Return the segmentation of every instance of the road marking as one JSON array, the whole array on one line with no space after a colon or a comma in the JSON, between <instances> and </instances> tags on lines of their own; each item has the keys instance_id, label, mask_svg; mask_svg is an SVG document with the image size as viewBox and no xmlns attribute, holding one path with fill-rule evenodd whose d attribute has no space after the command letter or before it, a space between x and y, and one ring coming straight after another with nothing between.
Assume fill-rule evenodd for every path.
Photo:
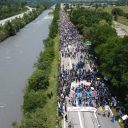
<instances>
[{"instance_id":1,"label":"road marking","mask_svg":"<svg viewBox=\"0 0 128 128\"><path fill-rule=\"evenodd\" d=\"M78 111L78 114L80 123L80 127L83 128L83 126L81 118L80 111Z\"/></svg>"},{"instance_id":2,"label":"road marking","mask_svg":"<svg viewBox=\"0 0 128 128\"><path fill-rule=\"evenodd\" d=\"M65 121L65 113L63 116L64 126L64 128L66 128Z\"/></svg>"},{"instance_id":3,"label":"road marking","mask_svg":"<svg viewBox=\"0 0 128 128\"><path fill-rule=\"evenodd\" d=\"M92 107L67 107L67 111L74 112L78 111L81 112L96 112L98 110L96 108Z\"/></svg>"},{"instance_id":4,"label":"road marking","mask_svg":"<svg viewBox=\"0 0 128 128\"><path fill-rule=\"evenodd\" d=\"M97 120L97 118L96 113L94 111L94 115Z\"/></svg>"},{"instance_id":5,"label":"road marking","mask_svg":"<svg viewBox=\"0 0 128 128\"><path fill-rule=\"evenodd\" d=\"M71 58L69 58L70 69L72 69L72 65Z\"/></svg>"}]
</instances>

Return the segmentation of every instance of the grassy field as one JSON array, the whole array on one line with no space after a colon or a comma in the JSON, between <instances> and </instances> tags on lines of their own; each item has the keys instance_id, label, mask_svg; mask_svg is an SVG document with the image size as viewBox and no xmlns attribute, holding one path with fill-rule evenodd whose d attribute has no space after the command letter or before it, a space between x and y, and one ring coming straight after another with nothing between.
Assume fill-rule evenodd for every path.
<instances>
[{"instance_id":1,"label":"grassy field","mask_svg":"<svg viewBox=\"0 0 128 128\"><path fill-rule=\"evenodd\" d=\"M125 13L128 13L128 6L108 6L104 8L102 7L97 8L107 12L111 14L113 8L118 8L122 9ZM128 26L128 19L126 17L122 16L118 16L118 20L116 20L120 23Z\"/></svg>"},{"instance_id":2,"label":"grassy field","mask_svg":"<svg viewBox=\"0 0 128 128\"><path fill-rule=\"evenodd\" d=\"M128 6L116 6L121 9L126 13L128 13Z\"/></svg>"},{"instance_id":3,"label":"grassy field","mask_svg":"<svg viewBox=\"0 0 128 128\"><path fill-rule=\"evenodd\" d=\"M122 16L118 16L118 20L116 20L120 23L128 26L128 19Z\"/></svg>"},{"instance_id":4,"label":"grassy field","mask_svg":"<svg viewBox=\"0 0 128 128\"><path fill-rule=\"evenodd\" d=\"M128 13L128 6L108 6L104 8L103 7L99 7L99 8L104 10L105 11L109 13L111 13L112 9L114 8L118 8L122 9L125 13Z\"/></svg>"},{"instance_id":5,"label":"grassy field","mask_svg":"<svg viewBox=\"0 0 128 128\"><path fill-rule=\"evenodd\" d=\"M53 93L53 97L47 101L47 103L44 109L44 111L47 111L48 123L48 127L51 128L55 128L56 126L56 120L57 108L56 110L57 106L56 108L57 102L57 88L58 84L57 86L58 80L58 69L59 53L59 37L57 36L54 40L55 44L54 47L55 57L52 64L51 73L49 77L49 83L50 85L47 91L47 93L51 93L51 92Z\"/></svg>"}]
</instances>

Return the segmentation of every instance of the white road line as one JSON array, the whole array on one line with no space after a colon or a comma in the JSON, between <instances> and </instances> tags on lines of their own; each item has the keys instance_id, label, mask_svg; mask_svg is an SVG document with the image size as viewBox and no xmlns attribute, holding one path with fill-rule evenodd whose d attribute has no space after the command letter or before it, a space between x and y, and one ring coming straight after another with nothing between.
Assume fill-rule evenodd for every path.
<instances>
[{"instance_id":1,"label":"white road line","mask_svg":"<svg viewBox=\"0 0 128 128\"><path fill-rule=\"evenodd\" d=\"M111 109L110 108L109 106L109 110L112 116L113 116L113 113Z\"/></svg>"},{"instance_id":2,"label":"white road line","mask_svg":"<svg viewBox=\"0 0 128 128\"><path fill-rule=\"evenodd\" d=\"M92 70L89 64L88 65L88 66L90 70L91 72Z\"/></svg>"},{"instance_id":3,"label":"white road line","mask_svg":"<svg viewBox=\"0 0 128 128\"><path fill-rule=\"evenodd\" d=\"M97 118L96 113L94 111L94 115L97 120Z\"/></svg>"},{"instance_id":4,"label":"white road line","mask_svg":"<svg viewBox=\"0 0 128 128\"><path fill-rule=\"evenodd\" d=\"M64 128L66 128L65 120L65 116L63 116L63 118ZM65 114L64 113L64 115L65 115Z\"/></svg>"},{"instance_id":5,"label":"white road line","mask_svg":"<svg viewBox=\"0 0 128 128\"><path fill-rule=\"evenodd\" d=\"M79 110L78 113L80 123L80 127L83 128L84 128L82 122L80 112Z\"/></svg>"},{"instance_id":6,"label":"white road line","mask_svg":"<svg viewBox=\"0 0 128 128\"><path fill-rule=\"evenodd\" d=\"M69 58L70 69L72 69L72 65L71 58Z\"/></svg>"}]
</instances>

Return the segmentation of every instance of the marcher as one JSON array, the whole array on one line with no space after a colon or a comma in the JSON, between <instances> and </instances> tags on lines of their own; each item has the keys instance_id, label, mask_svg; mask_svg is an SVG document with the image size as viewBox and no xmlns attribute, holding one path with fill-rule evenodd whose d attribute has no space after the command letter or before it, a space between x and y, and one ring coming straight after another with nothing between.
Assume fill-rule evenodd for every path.
<instances>
[{"instance_id":1,"label":"marcher","mask_svg":"<svg viewBox=\"0 0 128 128\"><path fill-rule=\"evenodd\" d=\"M108 110L108 119L110 116L110 112Z\"/></svg>"},{"instance_id":2,"label":"marcher","mask_svg":"<svg viewBox=\"0 0 128 128\"><path fill-rule=\"evenodd\" d=\"M66 122L68 121L67 112L66 110L65 114L65 118Z\"/></svg>"},{"instance_id":3,"label":"marcher","mask_svg":"<svg viewBox=\"0 0 128 128\"><path fill-rule=\"evenodd\" d=\"M95 68L98 67L94 64L97 62L90 60L93 66L93 68L86 68L89 67L89 59L94 57L89 53L89 51L84 48L83 41L80 36L79 33L75 27L70 21L63 10L60 13L60 20L59 24L60 40L61 41L60 48L60 54L61 59L59 80L61 85L59 90L59 94L61 98L61 100L58 105L59 109L62 113L67 111L67 104L69 104L72 106L90 106L103 107L106 105L110 104L110 106L112 106L116 107L117 105L116 99L113 99L106 84L104 79L99 78L98 74L98 70ZM106 114L104 110L104 116L110 117L110 111ZM85 83L90 83L89 85L83 84ZM65 119L67 120L67 115L65 115ZM74 83L74 86L72 86L72 83Z\"/></svg>"}]
</instances>

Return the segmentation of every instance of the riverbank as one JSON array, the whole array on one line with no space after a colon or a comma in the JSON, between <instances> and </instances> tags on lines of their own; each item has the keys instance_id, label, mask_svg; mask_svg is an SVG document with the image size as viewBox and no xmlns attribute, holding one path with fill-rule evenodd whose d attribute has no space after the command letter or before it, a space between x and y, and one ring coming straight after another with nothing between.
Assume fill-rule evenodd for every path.
<instances>
[{"instance_id":1,"label":"riverbank","mask_svg":"<svg viewBox=\"0 0 128 128\"><path fill-rule=\"evenodd\" d=\"M18 5L20 4L16 5L16 3L13 2L15 1L11 1L11 3L10 4L6 1L5 3L0 2L0 10L1 14L0 17L0 21L6 18L11 17L15 15L18 15L19 14L27 11L27 8L24 3L24 6L22 2L22 5ZM10 5L11 4L11 7Z\"/></svg>"},{"instance_id":2,"label":"riverbank","mask_svg":"<svg viewBox=\"0 0 128 128\"><path fill-rule=\"evenodd\" d=\"M49 86L46 93L49 94L50 94L52 91L53 95L50 99L49 98L45 107L44 110L45 111L47 112L47 116L48 128L54 127L52 128L56 127L56 116L57 112L56 108L57 102L57 94L58 78L58 69L59 53L59 37L57 36L54 40L54 50L55 56L53 61L51 65L52 65L51 70L51 72L49 78Z\"/></svg>"},{"instance_id":3,"label":"riverbank","mask_svg":"<svg viewBox=\"0 0 128 128\"><path fill-rule=\"evenodd\" d=\"M4 108L0 108L0 123L2 128L10 128L12 123L12 122L16 121L20 123L22 115L21 108L23 104L24 88L25 88L27 83L27 79L32 73L35 69L33 66L37 60L40 53L44 48L42 41L43 40L47 38L49 31L49 27L51 23L53 18L52 17L48 17L48 13L52 11L52 9L48 9L44 11L36 18L36 19L27 25L22 29L18 32L16 36L12 36L8 38L1 43L0 44L0 59L1 57L0 66L1 67L0 74L0 82L1 80L0 89L0 104L1 106L5 106Z\"/></svg>"},{"instance_id":4,"label":"riverbank","mask_svg":"<svg viewBox=\"0 0 128 128\"><path fill-rule=\"evenodd\" d=\"M36 127L40 128L44 127L47 128L56 127L56 101L57 93L58 69L58 65L57 67L59 56L58 58L59 44L59 39L57 35L58 34L58 24L55 29L53 26L56 25L59 18L59 5L57 5L54 12L54 17L51 25L50 26L50 30L48 38L45 40L44 41L45 49L42 53L41 51L38 61L35 65L36 69L32 75L28 80L28 85L26 89L24 97L23 112L23 117L22 122L20 127L22 128L26 128L33 127L33 125ZM50 32L52 31L53 33Z\"/></svg>"},{"instance_id":5,"label":"riverbank","mask_svg":"<svg viewBox=\"0 0 128 128\"><path fill-rule=\"evenodd\" d=\"M10 17L8 17L4 19L0 20L0 25L2 26L9 21L10 22L13 20L17 18L21 18L25 15L23 14L27 14L33 11L34 10L36 10L36 8L32 8L28 6L26 6L27 10L23 12L16 14Z\"/></svg>"},{"instance_id":6,"label":"riverbank","mask_svg":"<svg viewBox=\"0 0 128 128\"><path fill-rule=\"evenodd\" d=\"M24 14L23 15L22 17L16 18L12 20L10 21L12 22L9 21L3 25L0 26L0 42L1 42L11 36L13 36L17 34L17 32L19 32L21 28L22 28L26 25L32 21L40 15L43 10L44 12L44 8L42 7L37 9Z\"/></svg>"}]
</instances>

